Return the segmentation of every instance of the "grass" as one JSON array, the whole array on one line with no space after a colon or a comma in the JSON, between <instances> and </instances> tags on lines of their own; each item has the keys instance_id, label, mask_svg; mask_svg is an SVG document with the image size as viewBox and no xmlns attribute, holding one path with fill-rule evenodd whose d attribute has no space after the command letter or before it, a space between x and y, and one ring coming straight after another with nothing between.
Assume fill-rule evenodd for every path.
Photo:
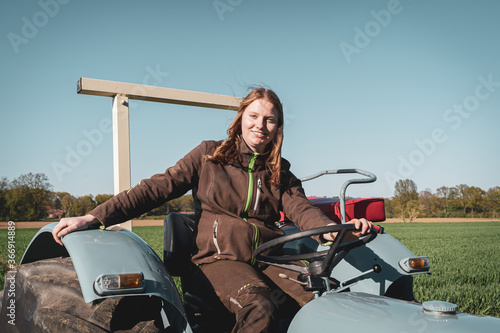
<instances>
[{"instance_id":1,"label":"grass","mask_svg":"<svg viewBox=\"0 0 500 333\"><path fill-rule=\"evenodd\" d=\"M4 279L6 272L10 270L8 263L9 257L8 246L9 240L14 241L15 249L15 260L17 265L20 262L25 251L31 240L38 230L39 229L15 229L15 238L8 239L8 230L2 229L0 233L0 290L3 290L4 283Z\"/></svg>"},{"instance_id":2,"label":"grass","mask_svg":"<svg viewBox=\"0 0 500 333\"><path fill-rule=\"evenodd\" d=\"M418 301L437 300L447 301L457 304L459 311L473 314L500 317L500 262L497 258L500 251L500 222L475 222L473 223L390 223L384 225L386 231L404 244L416 255L426 255L430 258L432 275L416 275L414 282L414 293ZM163 226L156 227L135 227L134 231L150 245L161 258L163 251ZM16 263L20 260L24 251L37 229L16 229ZM3 289L3 282L6 270L7 256L7 230L0 230L0 280L0 289Z\"/></svg>"},{"instance_id":3,"label":"grass","mask_svg":"<svg viewBox=\"0 0 500 333\"><path fill-rule=\"evenodd\" d=\"M459 311L479 315L486 315L500 317L500 262L497 258L500 248L500 222L494 222L474 223L427 223L411 224L405 223L384 225L386 231L404 244L416 255L426 255L430 258L432 275L416 275L414 282L414 294L418 301L439 300L457 303Z\"/></svg>"}]
</instances>

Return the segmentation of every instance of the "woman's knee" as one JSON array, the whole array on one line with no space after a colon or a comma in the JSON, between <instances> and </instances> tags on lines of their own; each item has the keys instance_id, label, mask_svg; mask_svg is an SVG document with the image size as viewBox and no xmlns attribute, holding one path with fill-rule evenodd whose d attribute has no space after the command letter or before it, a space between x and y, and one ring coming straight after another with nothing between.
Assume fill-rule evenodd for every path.
<instances>
[{"instance_id":1,"label":"woman's knee","mask_svg":"<svg viewBox=\"0 0 500 333\"><path fill-rule=\"evenodd\" d=\"M238 331L259 332L267 331L274 321L276 308L276 305L271 296L271 292L269 288L257 286L249 286L238 294L236 298L232 298L230 299L232 310L235 313Z\"/></svg>"},{"instance_id":2,"label":"woman's knee","mask_svg":"<svg viewBox=\"0 0 500 333\"><path fill-rule=\"evenodd\" d=\"M261 308L267 311L272 311L275 306L274 302L272 300L271 293L270 289L266 286L244 285L238 292L236 296L230 298L231 305L233 309L237 310L242 308L251 306L252 307Z\"/></svg>"}]
</instances>

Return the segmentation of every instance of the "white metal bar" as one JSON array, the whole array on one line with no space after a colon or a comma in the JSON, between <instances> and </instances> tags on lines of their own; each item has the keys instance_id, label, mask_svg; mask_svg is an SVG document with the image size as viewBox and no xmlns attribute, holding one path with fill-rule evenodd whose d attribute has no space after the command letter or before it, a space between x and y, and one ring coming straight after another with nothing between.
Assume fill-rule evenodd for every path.
<instances>
[{"instance_id":1,"label":"white metal bar","mask_svg":"<svg viewBox=\"0 0 500 333\"><path fill-rule=\"evenodd\" d=\"M115 195L130 188L131 184L130 151L129 122L128 97L120 95L116 95L113 99L112 115L113 131L113 154L114 176L114 193ZM132 228L132 221L128 221L121 224L121 227L131 230Z\"/></svg>"},{"instance_id":2,"label":"white metal bar","mask_svg":"<svg viewBox=\"0 0 500 333\"><path fill-rule=\"evenodd\" d=\"M125 96L131 99L155 102L186 105L211 108L231 110L237 110L242 99L237 97L175 89L160 87L110 81L86 78L80 78L77 84L77 93L82 94L113 97L119 94Z\"/></svg>"}]
</instances>

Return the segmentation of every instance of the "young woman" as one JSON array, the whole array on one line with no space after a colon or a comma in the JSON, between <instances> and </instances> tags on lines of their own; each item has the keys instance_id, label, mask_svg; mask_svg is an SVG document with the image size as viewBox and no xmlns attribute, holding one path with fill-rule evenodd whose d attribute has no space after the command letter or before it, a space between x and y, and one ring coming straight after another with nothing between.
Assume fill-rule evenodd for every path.
<instances>
[{"instance_id":1,"label":"young woman","mask_svg":"<svg viewBox=\"0 0 500 333\"><path fill-rule=\"evenodd\" d=\"M196 251L191 260L199 268L197 278L208 284L226 308L237 316L233 332L264 332L269 329L278 307L285 298L283 291L295 301L298 306L304 306L312 297L312 293L304 291L301 286L289 280L279 278L278 273L284 270L273 267L259 267L252 259L254 249L261 244L284 234L275 225L282 211L303 230L327 225L333 223L306 198L300 181L289 171L290 165L281 155L284 123L282 105L278 97L272 90L257 87L242 102L235 118L228 130L228 138L223 141L204 141L173 166L162 173L141 181L138 185L117 195L84 216L71 218L63 218L53 230L54 239L62 245L61 237L71 232L88 228L91 224L101 224L107 227L136 217L191 190L195 205L195 221L197 225ZM372 226L371 222L361 219L352 221L360 231L350 234L351 239L367 233ZM324 240L334 240L335 234L323 234Z\"/></svg>"}]
</instances>

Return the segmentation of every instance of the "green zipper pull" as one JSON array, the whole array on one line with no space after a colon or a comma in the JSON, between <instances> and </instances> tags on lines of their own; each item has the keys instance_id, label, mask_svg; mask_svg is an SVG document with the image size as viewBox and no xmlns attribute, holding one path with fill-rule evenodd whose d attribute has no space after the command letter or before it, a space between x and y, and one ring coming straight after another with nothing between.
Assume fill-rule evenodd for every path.
<instances>
[{"instance_id":1,"label":"green zipper pull","mask_svg":"<svg viewBox=\"0 0 500 333\"><path fill-rule=\"evenodd\" d=\"M242 216L245 221L247 221L247 216L251 201L253 193L253 170L255 162L259 154L258 153L254 153L249 163L247 170L249 174L249 181L248 186L247 199L245 207Z\"/></svg>"},{"instance_id":2,"label":"green zipper pull","mask_svg":"<svg viewBox=\"0 0 500 333\"><path fill-rule=\"evenodd\" d=\"M243 220L247 222L248 212L253 194L253 171L255 162L259 154L258 153L254 153L249 163L247 170L249 174L249 181L248 186L247 199L245 207L242 216ZM254 228L254 235L252 253L257 247L259 239L259 235L257 226L251 222ZM254 258L250 264L255 265L256 261Z\"/></svg>"}]
</instances>

